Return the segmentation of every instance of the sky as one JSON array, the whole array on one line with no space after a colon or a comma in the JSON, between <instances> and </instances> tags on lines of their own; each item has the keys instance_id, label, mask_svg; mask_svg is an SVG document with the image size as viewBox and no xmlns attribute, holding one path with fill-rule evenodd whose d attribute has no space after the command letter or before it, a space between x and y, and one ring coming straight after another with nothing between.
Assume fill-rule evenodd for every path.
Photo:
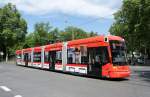
<instances>
[{"instance_id":1,"label":"sky","mask_svg":"<svg viewBox=\"0 0 150 97\"><path fill-rule=\"evenodd\" d=\"M15 5L22 15L22 19L23 18L27 21L28 25L28 32L33 32L34 30L34 24L38 22L50 22L54 29L56 27L62 30L66 27L69 26L75 26L81 28L86 31L90 32L91 31L97 32L99 34L108 34L109 29L112 24L113 24L114 20L113 14L118 11L122 4L122 0L0 0L0 5L1 7L8 3L11 3Z\"/></svg>"}]
</instances>

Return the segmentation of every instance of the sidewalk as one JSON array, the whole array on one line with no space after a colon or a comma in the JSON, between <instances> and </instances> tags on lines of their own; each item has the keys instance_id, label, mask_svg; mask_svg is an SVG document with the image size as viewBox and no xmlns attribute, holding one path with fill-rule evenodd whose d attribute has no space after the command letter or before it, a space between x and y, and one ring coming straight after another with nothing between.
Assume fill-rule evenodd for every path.
<instances>
[{"instance_id":1,"label":"sidewalk","mask_svg":"<svg viewBox=\"0 0 150 97\"><path fill-rule=\"evenodd\" d=\"M2 63L12 64L16 64L15 60L12 60L7 62L3 61L0 61L0 65Z\"/></svg>"}]
</instances>

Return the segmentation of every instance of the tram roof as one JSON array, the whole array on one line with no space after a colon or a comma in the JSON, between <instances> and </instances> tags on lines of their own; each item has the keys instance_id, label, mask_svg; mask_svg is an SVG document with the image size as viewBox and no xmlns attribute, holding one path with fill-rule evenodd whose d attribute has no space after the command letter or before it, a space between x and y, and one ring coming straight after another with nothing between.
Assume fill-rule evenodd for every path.
<instances>
[{"instance_id":1,"label":"tram roof","mask_svg":"<svg viewBox=\"0 0 150 97\"><path fill-rule=\"evenodd\" d=\"M121 41L124 39L119 36L107 35L109 36L100 35L102 36L88 37L90 38L79 39L75 40L67 41L68 42L68 46L77 45L81 44L82 46L82 44L91 43L101 42L105 42L104 39L105 38L107 37L109 41L110 40L116 40ZM62 48L63 42L58 42L60 43L48 44L50 45L45 45L45 50L60 50ZM34 51L41 51L42 47L41 49L42 46L38 46L40 47L33 47L34 49ZM32 48L27 48L22 50L25 52L29 52L32 51ZM16 53L21 53L21 50L17 50Z\"/></svg>"}]
</instances>

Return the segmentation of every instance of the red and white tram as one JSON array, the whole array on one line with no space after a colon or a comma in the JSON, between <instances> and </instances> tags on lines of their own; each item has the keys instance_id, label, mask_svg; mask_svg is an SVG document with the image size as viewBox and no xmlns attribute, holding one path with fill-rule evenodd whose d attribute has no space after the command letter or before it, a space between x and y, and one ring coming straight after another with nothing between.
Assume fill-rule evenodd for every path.
<instances>
[{"instance_id":1,"label":"red and white tram","mask_svg":"<svg viewBox=\"0 0 150 97\"><path fill-rule=\"evenodd\" d=\"M23 50L17 50L16 53L16 61L17 65L21 65L50 70L56 70L66 72L70 72L80 74L90 75L99 77L116 78L125 78L130 76L130 70L129 66L127 62L126 52L126 48L124 39L118 36L106 36L108 37L102 36L96 36L96 37L74 40L60 43L56 43L38 47L22 49Z\"/></svg>"}]
</instances>

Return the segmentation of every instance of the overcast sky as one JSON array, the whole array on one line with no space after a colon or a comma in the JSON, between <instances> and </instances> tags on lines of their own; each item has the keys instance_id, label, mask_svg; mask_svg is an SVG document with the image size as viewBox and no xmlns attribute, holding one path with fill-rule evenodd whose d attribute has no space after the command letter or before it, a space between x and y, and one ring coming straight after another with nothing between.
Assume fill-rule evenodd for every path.
<instances>
[{"instance_id":1,"label":"overcast sky","mask_svg":"<svg viewBox=\"0 0 150 97\"><path fill-rule=\"evenodd\" d=\"M34 24L37 22L41 22L41 21L45 22L49 21L52 26L57 27L62 30L66 27L70 25L79 27L87 31L94 31L99 33L100 34L107 34L109 29L112 24L114 20L113 17L113 13L115 13L120 8L122 4L122 0L0 0L0 6L2 6L7 3L10 2L13 4L15 4L18 9L22 14L23 18L25 18L28 23L28 31L31 32L33 31Z\"/></svg>"}]
</instances>

